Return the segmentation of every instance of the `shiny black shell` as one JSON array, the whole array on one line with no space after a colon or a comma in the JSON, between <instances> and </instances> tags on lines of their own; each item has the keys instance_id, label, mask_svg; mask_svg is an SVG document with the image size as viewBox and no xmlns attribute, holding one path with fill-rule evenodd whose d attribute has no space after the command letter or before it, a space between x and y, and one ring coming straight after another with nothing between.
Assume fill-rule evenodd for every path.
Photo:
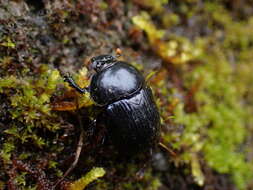
<instances>
[{"instance_id":1,"label":"shiny black shell","mask_svg":"<svg viewBox=\"0 0 253 190\"><path fill-rule=\"evenodd\" d=\"M90 94L95 103L104 108L101 117L107 128L114 145L122 152L126 151L130 153L135 152L142 152L151 148L156 142L159 136L160 128L160 118L158 110L155 103L151 89L147 86L144 78L136 68L124 62L116 61L116 62L104 68L92 76L90 88Z\"/></svg>"},{"instance_id":2,"label":"shiny black shell","mask_svg":"<svg viewBox=\"0 0 253 190\"><path fill-rule=\"evenodd\" d=\"M123 98L127 98L141 89L145 82L145 80L139 71L132 66L124 62L119 61L93 75L90 86L90 93L93 100L99 105L106 105L110 103L114 102Z\"/></svg>"},{"instance_id":3,"label":"shiny black shell","mask_svg":"<svg viewBox=\"0 0 253 190\"><path fill-rule=\"evenodd\" d=\"M157 108L153 99L152 90L148 87L144 87L137 93L131 97L120 100L113 103L107 106L105 111L106 125L108 127L109 133L115 146L117 146L119 150L124 151L122 152L128 151L127 153L137 152L141 152L150 149L156 142L159 136L160 128L160 117Z\"/></svg>"}]
</instances>

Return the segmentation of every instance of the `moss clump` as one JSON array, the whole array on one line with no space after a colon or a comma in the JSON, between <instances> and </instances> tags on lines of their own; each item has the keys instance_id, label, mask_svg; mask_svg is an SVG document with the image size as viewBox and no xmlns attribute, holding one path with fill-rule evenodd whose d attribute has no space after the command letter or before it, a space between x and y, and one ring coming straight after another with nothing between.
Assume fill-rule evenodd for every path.
<instances>
[{"instance_id":1,"label":"moss clump","mask_svg":"<svg viewBox=\"0 0 253 190\"><path fill-rule=\"evenodd\" d=\"M37 159L41 156L40 149L48 149L49 151L61 151L61 148L59 149L52 145L51 140L45 137L44 134L48 132L50 133L60 129L60 123L56 114L52 113L51 109L50 100L52 96L55 92L57 87L62 81L58 71L47 67L46 65L42 65L39 69L40 76L29 76L19 77L12 75L4 77L0 79L0 94L6 97L4 101L9 103L9 107L5 114L9 115L11 121L4 121L9 123L1 135L6 139L2 145L0 157L4 164L2 169L7 168L14 164L12 162L13 157L23 160L28 160L32 158ZM23 188L32 184L27 184L27 172L23 170L23 172L15 174L12 180L16 179L14 183L17 187ZM36 154L21 146L26 147L27 144L31 144L30 148L35 147L38 149ZM56 168L51 163L51 168Z\"/></svg>"},{"instance_id":2,"label":"moss clump","mask_svg":"<svg viewBox=\"0 0 253 190\"><path fill-rule=\"evenodd\" d=\"M20 140L21 143L26 143L31 140L39 147L43 147L46 143L43 139L34 133L34 128L46 128L51 131L56 131L59 127L59 125L51 119L57 117L51 113L50 104L50 99L56 88L56 86L59 82L60 76L58 70L50 70L45 66L41 66L41 75L39 79L34 77L30 77L18 78L14 76L5 77L0 80L0 92L3 93L8 94L8 99L4 101L9 101L12 107L9 111L12 119L23 124L22 129L18 126L14 124L4 131L7 134L16 138ZM4 148L3 152L10 152L10 144L4 147L7 147L6 151ZM4 153L2 156L5 157Z\"/></svg>"},{"instance_id":3,"label":"moss clump","mask_svg":"<svg viewBox=\"0 0 253 190\"><path fill-rule=\"evenodd\" d=\"M233 77L231 68L227 61L218 56L216 60L213 54L211 58L205 57L208 63L200 67L187 76L189 80L195 81L202 80L199 91L195 95L196 101L202 106L199 106L198 113L184 113L183 104L178 104L178 105L175 111L175 122L183 124L185 126L185 130L179 143L178 147L186 146L191 147L188 151L196 153L200 151L204 153L204 156L209 166L222 173L228 173L232 175L235 182L240 189L244 189L247 183L251 180L253 175L251 163L246 162L245 151L242 146L247 136L247 123L249 120L250 116L244 109L244 105L240 103L240 99L243 99L242 94L239 94L234 85ZM184 156L186 160L192 160L191 155L187 151Z\"/></svg>"},{"instance_id":4,"label":"moss clump","mask_svg":"<svg viewBox=\"0 0 253 190\"><path fill-rule=\"evenodd\" d=\"M200 44L194 46L187 38L180 36L175 36L177 35L171 36L168 40L164 40L166 30L162 29L158 29L153 23L151 19L149 14L146 12L142 12L140 15L133 17L133 23L146 32L149 40L150 46L155 52L158 55L163 59L174 64L183 64L201 55L201 50L202 50L199 46ZM198 41L195 42L198 43Z\"/></svg>"}]
</instances>

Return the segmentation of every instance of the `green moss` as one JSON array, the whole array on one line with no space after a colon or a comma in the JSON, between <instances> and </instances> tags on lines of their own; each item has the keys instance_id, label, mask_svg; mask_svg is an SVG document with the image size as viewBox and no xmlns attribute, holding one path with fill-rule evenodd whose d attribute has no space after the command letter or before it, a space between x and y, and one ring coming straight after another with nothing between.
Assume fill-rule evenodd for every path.
<instances>
[{"instance_id":1,"label":"green moss","mask_svg":"<svg viewBox=\"0 0 253 190\"><path fill-rule=\"evenodd\" d=\"M42 67L42 73L39 79L32 77L17 78L13 76L7 77L0 80L0 92L8 92L9 89L14 89L15 93L10 96L9 98L11 102L12 109L11 111L12 119L16 119L23 123L25 123L28 130L23 133L29 132L34 127L45 127L51 130L56 130L59 126L55 123L50 123L50 117L48 117L50 114L50 98L54 92L57 84L59 83L59 72L55 70L46 70L44 65ZM16 125L12 128L8 129L7 133L12 134L18 133ZM36 137L32 135L29 137L34 138L35 142L41 145L40 138L36 138Z\"/></svg>"},{"instance_id":2,"label":"green moss","mask_svg":"<svg viewBox=\"0 0 253 190\"><path fill-rule=\"evenodd\" d=\"M9 139L9 141L4 143L3 146L2 151L1 149L0 155L4 162L8 162L9 161L11 156L11 152L15 149L15 146L13 142L12 143L13 139Z\"/></svg>"},{"instance_id":3,"label":"green moss","mask_svg":"<svg viewBox=\"0 0 253 190\"><path fill-rule=\"evenodd\" d=\"M70 185L69 190L82 190L89 184L98 178L103 177L105 174L105 170L102 168L93 168L92 170L88 172L85 176L74 182Z\"/></svg>"},{"instance_id":4,"label":"green moss","mask_svg":"<svg viewBox=\"0 0 253 190\"><path fill-rule=\"evenodd\" d=\"M186 63L191 60L197 58L201 55L202 51L201 46L202 46L202 42L201 40L194 42L197 43L193 45L187 38L180 36L173 35L167 40L163 39L165 35L166 30L157 28L152 21L150 15L146 12L142 12L141 14L136 16L132 19L134 24L146 32L148 37L149 41L151 47L156 47L152 49L155 51L156 55L157 54L165 60L169 62L171 62L175 64L182 64Z\"/></svg>"},{"instance_id":5,"label":"green moss","mask_svg":"<svg viewBox=\"0 0 253 190\"><path fill-rule=\"evenodd\" d=\"M99 7L103 10L104 10L108 9L108 5L105 1L101 1L99 4Z\"/></svg>"},{"instance_id":6,"label":"green moss","mask_svg":"<svg viewBox=\"0 0 253 190\"><path fill-rule=\"evenodd\" d=\"M237 92L232 79L231 67L227 62L219 57L214 61L215 54L209 61L206 56L208 63L200 67L190 74L194 79L193 82L202 78L201 89L196 94L196 101L203 106L199 107L198 113L189 114L184 112L182 103L181 105L180 103L175 111L175 121L178 123L184 124L186 128L182 137L180 140L180 145L175 145L178 147L187 146L191 148L187 151L196 152L203 151L207 162L214 169L222 173L230 173L240 189L244 189L246 184L253 177L252 165L246 162L245 150L240 150L240 147L245 140L247 131L247 122L250 116L244 109L244 107L240 102L242 95ZM185 158L188 160L192 159L188 152L186 152Z\"/></svg>"},{"instance_id":7,"label":"green moss","mask_svg":"<svg viewBox=\"0 0 253 190\"><path fill-rule=\"evenodd\" d=\"M11 39L9 37L3 38L2 42L3 40L3 42L0 43L0 46L2 46L10 48L15 48L16 44L15 46L15 42L14 44Z\"/></svg>"},{"instance_id":8,"label":"green moss","mask_svg":"<svg viewBox=\"0 0 253 190\"><path fill-rule=\"evenodd\" d=\"M8 126L3 132L7 138L0 153L0 157L4 162L5 165L11 164L11 158L14 154L19 159L23 160L38 156L40 155L24 151L20 152L20 145L30 144L30 148L33 146L39 148L48 147L49 149L53 148L45 137L39 133L40 129L53 132L59 129L59 123L55 114L51 110L50 99L55 92L58 84L62 82L58 71L50 69L45 65L40 67L40 75L19 77L13 76L7 76L0 79L0 93L6 95L7 99L5 99L6 102L10 101L10 107L7 114L11 117L12 122ZM20 173L15 178L17 186L22 189L27 187L27 178L26 173ZM52 169L53 164L49 165ZM56 150L60 151L61 149Z\"/></svg>"},{"instance_id":9,"label":"green moss","mask_svg":"<svg viewBox=\"0 0 253 190\"><path fill-rule=\"evenodd\" d=\"M27 173L23 172L15 178L15 183L20 186L26 186L26 182L25 178L26 174Z\"/></svg>"},{"instance_id":10,"label":"green moss","mask_svg":"<svg viewBox=\"0 0 253 190\"><path fill-rule=\"evenodd\" d=\"M162 38L164 36L165 32L164 30L158 30L155 25L151 22L150 17L150 15L146 12L142 12L140 15L133 17L133 23L139 27L146 32L147 32L150 43L153 43L158 39Z\"/></svg>"},{"instance_id":11,"label":"green moss","mask_svg":"<svg viewBox=\"0 0 253 190\"><path fill-rule=\"evenodd\" d=\"M172 106L176 105L173 111L174 115L173 120L174 125L183 125L184 129L183 133L178 133L176 130L169 134L164 134L162 137L176 149L182 149L186 151L174 162L183 161L190 164L192 169L192 174L199 185L204 185L205 176L199 163L203 161L199 155L204 153L204 159L208 166L221 173L230 174L239 189L245 189L247 185L253 177L253 164L247 161L247 157L248 147L244 144L249 135L248 129L252 129L252 102L248 97L252 97L252 86L253 76L250 72L252 66L252 43L253 39L252 32L253 27L252 17L245 21L235 21L229 11L224 8L221 4L213 2L207 2L204 7L204 14L208 19L207 25L214 33L208 37L197 38L192 42L181 36L173 36L168 39L164 39L166 28L157 28L154 24L149 14L145 12L133 18L133 23L146 32L151 47L156 47L155 52L167 63L177 64L181 74L180 78L187 90L183 91L177 88L168 89L162 80L159 84L160 88L156 90L164 96L172 95L165 100L160 99L157 104L161 106L161 110L164 126L170 116L168 112L162 105L170 104ZM191 94L191 103L195 104L197 110L193 111L187 111L189 105L184 97L187 97L192 89L196 89ZM186 65L190 61L202 63L189 72L190 65ZM164 26L170 25L165 22ZM185 7L188 11L190 7ZM225 39L220 40L221 36Z\"/></svg>"}]
</instances>

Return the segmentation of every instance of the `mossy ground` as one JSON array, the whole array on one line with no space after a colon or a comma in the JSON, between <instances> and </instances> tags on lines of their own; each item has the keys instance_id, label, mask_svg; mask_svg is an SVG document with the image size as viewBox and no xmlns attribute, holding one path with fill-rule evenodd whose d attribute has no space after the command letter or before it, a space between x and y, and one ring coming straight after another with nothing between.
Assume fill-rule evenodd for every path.
<instances>
[{"instance_id":1,"label":"mossy ground","mask_svg":"<svg viewBox=\"0 0 253 190\"><path fill-rule=\"evenodd\" d=\"M253 189L253 153L252 149L253 111L253 77L252 73L253 63L253 9L251 0L213 1L189 0L180 1L172 0L106 0L46 1L0 0L0 189L52 189L52 185L72 163L80 131L79 123L75 106L77 97L85 129L94 115L95 109L88 96L78 96L63 81L62 76L69 71L83 87L89 84L87 68L90 57L100 54L113 53L116 48L121 48L123 54L121 58L140 68L147 77L152 72L157 71L148 81L154 92L161 115L162 123L162 141L175 152L176 156L170 155L162 149L157 148L153 155L153 165L144 155L127 161L118 156L113 147L108 142L105 146L100 145L103 130L98 130L96 139L84 139L84 148L77 166L58 188L69 189L74 186L85 187L89 182L88 189L151 189L176 189L212 189L219 190L236 189L240 190ZM137 174L145 161L148 165L141 179ZM92 181L101 176L94 184Z\"/></svg>"}]
</instances>

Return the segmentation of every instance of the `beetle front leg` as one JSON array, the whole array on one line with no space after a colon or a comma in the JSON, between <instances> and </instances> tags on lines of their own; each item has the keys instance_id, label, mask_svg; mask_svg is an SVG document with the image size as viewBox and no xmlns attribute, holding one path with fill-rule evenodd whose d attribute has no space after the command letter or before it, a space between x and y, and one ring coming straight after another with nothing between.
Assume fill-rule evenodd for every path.
<instances>
[{"instance_id":1,"label":"beetle front leg","mask_svg":"<svg viewBox=\"0 0 253 190\"><path fill-rule=\"evenodd\" d=\"M64 76L64 81L69 83L69 85L78 91L78 92L83 94L84 93L89 92L89 88L81 88L74 80L70 74L66 74L68 75Z\"/></svg>"}]
</instances>

